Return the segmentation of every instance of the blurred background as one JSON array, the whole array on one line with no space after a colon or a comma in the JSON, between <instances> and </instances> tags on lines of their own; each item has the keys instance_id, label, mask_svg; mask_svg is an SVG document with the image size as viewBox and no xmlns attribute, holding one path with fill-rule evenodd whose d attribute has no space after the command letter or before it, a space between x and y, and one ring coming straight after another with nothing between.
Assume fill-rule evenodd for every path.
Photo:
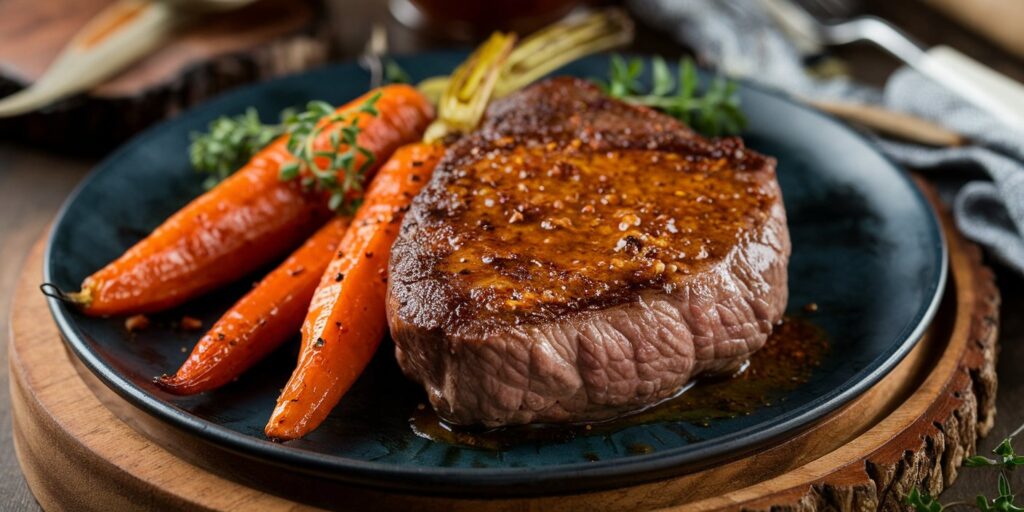
<instances>
[{"instance_id":1,"label":"blurred background","mask_svg":"<svg viewBox=\"0 0 1024 512\"><path fill-rule=\"evenodd\" d=\"M999 148L999 154L1019 164L1022 153L1016 131L1016 151L1004 136L989 144L976 130L985 125L943 123L943 114L896 102L895 93L914 77L890 80L904 62L876 45L863 43L835 46L801 39L787 23L771 19L761 0L637 0L633 1L525 0L160 0L163 18L146 20L142 0L124 0L112 11L113 0L0 0L0 98L46 81L47 71L81 28L94 23L92 34L76 42L79 52L99 47L107 35L143 20L135 43L117 46L96 65L69 69L50 88L71 87L125 58L96 83L60 94L60 98L17 115L0 115L0 312L0 339L6 335L10 293L28 248L39 238L68 193L97 161L130 136L195 104L241 85L365 55L374 30L383 35L387 54L406 54L437 49L466 48L495 29L528 32L566 15L598 6L622 5L637 22L635 42L623 51L675 58L694 54L702 65L758 81L833 109L837 101L856 110L841 115L884 135L901 118L859 119L864 106L910 115L945 134ZM818 21L837 22L863 15L874 15L903 30L924 48L945 44L1015 81L1024 81L1024 5L1021 0L800 0L791 4ZM1024 397L1024 379L1010 365L1024 359L1024 327L1017 312L1024 304L1023 264L997 248L989 254L996 269L1004 300L998 424L980 449L986 450L1024 420L1021 404L1008 401ZM12 450L6 377L0 380L0 509L31 509L37 506L22 479ZM992 490L992 479L966 471L943 499L949 502ZM928 175L937 182L990 178L982 166L956 164ZM1013 213L1024 197L999 196ZM919 152L903 158L896 147L886 149L906 164ZM951 202L959 189L955 184L945 190ZM0 375L6 371L5 351L0 351ZM1024 485L1023 474L1016 474L1016 485Z\"/></svg>"},{"instance_id":2,"label":"blurred background","mask_svg":"<svg viewBox=\"0 0 1024 512\"><path fill-rule=\"evenodd\" d=\"M608 0L495 0L484 2L469 0L160 0L155 3L168 6L174 18L149 27L137 11L143 0L5 0L0 3L0 98L39 81L80 29L90 23L99 26L90 37L97 40L134 23L150 33L167 32L160 40L128 39L126 46L138 50L139 56L129 56L83 94L66 94L67 98L11 117L0 106L0 137L72 154L100 155L153 122L233 87L354 57L364 52L374 27L386 29L386 52L400 54L443 48L464 48L496 29L528 32L570 13L598 6L623 5L635 14L640 27L630 51L661 54L670 58L694 52L693 38L702 37L711 45L751 43L749 39L724 40L682 34L674 27L682 16L697 24L722 27L723 31L750 23L742 14L729 21L730 9L761 8L762 0L733 0L709 9L692 7L704 3L685 0L639 0L623 2ZM879 16L906 31L925 47L941 44L956 48L1008 76L1021 79L1024 53L1024 31L1019 31L1024 5L1014 0L802 0L796 5L822 21L835 22L867 14ZM807 49L797 42L802 57L811 67L834 74L848 73L859 82L880 87L900 62L875 46L862 44ZM712 62L706 52L697 52L701 64L736 74L728 62ZM62 81L77 82L87 73L75 68ZM80 45L92 50L97 41L85 41ZM68 138L68 130L81 132Z\"/></svg>"}]
</instances>

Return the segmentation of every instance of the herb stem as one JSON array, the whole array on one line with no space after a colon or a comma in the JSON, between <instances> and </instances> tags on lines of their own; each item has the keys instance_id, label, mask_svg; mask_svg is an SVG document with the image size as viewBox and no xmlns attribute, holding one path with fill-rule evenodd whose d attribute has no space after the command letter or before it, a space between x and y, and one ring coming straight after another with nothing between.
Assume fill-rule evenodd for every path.
<instances>
[{"instance_id":1,"label":"herb stem","mask_svg":"<svg viewBox=\"0 0 1024 512\"><path fill-rule=\"evenodd\" d=\"M1022 424L1013 432L1008 436L1008 439L1012 439L1018 435L1022 432L1024 432L1024 424Z\"/></svg>"},{"instance_id":2,"label":"herb stem","mask_svg":"<svg viewBox=\"0 0 1024 512\"><path fill-rule=\"evenodd\" d=\"M376 104L383 93L377 92L355 108L337 112L330 104L315 101L308 104L306 111L296 116L289 128L288 150L296 158L281 167L280 178L285 181L301 177L303 185L329 193L328 207L336 211L347 211L356 207L359 201L352 194L361 190L366 170L375 163L374 153L358 144L358 137L361 132L360 121L364 114L374 117L378 115ZM326 147L319 149L324 143L326 137Z\"/></svg>"}]
</instances>

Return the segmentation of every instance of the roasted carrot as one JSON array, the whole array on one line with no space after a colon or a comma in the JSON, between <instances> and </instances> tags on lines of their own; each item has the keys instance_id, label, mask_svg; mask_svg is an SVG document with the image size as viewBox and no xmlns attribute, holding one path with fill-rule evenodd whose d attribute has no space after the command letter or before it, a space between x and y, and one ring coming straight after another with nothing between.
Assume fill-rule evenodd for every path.
<instances>
[{"instance_id":1,"label":"roasted carrot","mask_svg":"<svg viewBox=\"0 0 1024 512\"><path fill-rule=\"evenodd\" d=\"M399 226L405 210L424 184L444 152L442 144L418 143L400 147L373 180L348 231L319 283L302 326L302 345L297 368L282 393L266 429L267 437L284 440L301 437L318 426L352 385L371 359L384 334L387 267L391 247L398 234Z\"/></svg>"},{"instance_id":2,"label":"roasted carrot","mask_svg":"<svg viewBox=\"0 0 1024 512\"><path fill-rule=\"evenodd\" d=\"M278 177L282 164L291 160L286 134L260 152L245 166L219 185L191 202L112 263L85 279L79 292L67 294L68 299L78 304L89 315L109 315L152 312L168 308L243 276L295 247L329 217L326 200L321 194L305 191L296 182L282 182ZM433 114L432 106L416 89L405 85L389 85L366 94L339 109L359 116L358 145L369 150L377 162L383 162L396 148L419 138ZM376 105L379 116L354 111L377 92L381 95ZM314 145L319 148L330 147L325 133ZM364 156L360 154L356 166L361 165Z\"/></svg>"},{"instance_id":3,"label":"roasted carrot","mask_svg":"<svg viewBox=\"0 0 1024 512\"><path fill-rule=\"evenodd\" d=\"M388 259L404 213L444 154L445 148L439 141L462 130L473 128L482 116L501 70L516 40L515 35L495 33L455 70L439 102L439 116L424 133L424 142L400 147L373 181L336 255L327 268L314 295L302 327L302 345L297 366L281 394L265 430L267 437L283 440L299 438L318 427L367 366L378 346L386 328L385 300Z\"/></svg>"},{"instance_id":4,"label":"roasted carrot","mask_svg":"<svg viewBox=\"0 0 1024 512\"><path fill-rule=\"evenodd\" d=\"M215 389L233 380L292 336L299 330L319 281L350 224L351 216L338 215L322 227L286 260L263 279L241 299L231 307L199 341L188 358L173 376L163 375L156 381L161 387L175 394L193 394Z\"/></svg>"},{"instance_id":5,"label":"roasted carrot","mask_svg":"<svg viewBox=\"0 0 1024 512\"><path fill-rule=\"evenodd\" d=\"M384 298L386 291L386 264L401 216L443 154L444 148L431 142L474 127L480 119L515 40L515 35L495 34L453 74L439 103L440 116L428 130L424 143L404 147L387 163L367 194L365 203L320 282L301 330L303 341L298 367L284 390L266 430L269 437L291 439L302 436L317 427L359 376L375 352L385 329ZM556 67L578 55L616 44L619 38L606 36L622 27L619 23L605 23L609 16L599 14L582 22L555 26L532 39L530 44L512 54L517 67L506 78L524 83L536 76L538 64ZM564 44L555 52L546 42L557 42L567 37L571 40L566 53ZM546 53L548 58L530 60Z\"/></svg>"}]
</instances>

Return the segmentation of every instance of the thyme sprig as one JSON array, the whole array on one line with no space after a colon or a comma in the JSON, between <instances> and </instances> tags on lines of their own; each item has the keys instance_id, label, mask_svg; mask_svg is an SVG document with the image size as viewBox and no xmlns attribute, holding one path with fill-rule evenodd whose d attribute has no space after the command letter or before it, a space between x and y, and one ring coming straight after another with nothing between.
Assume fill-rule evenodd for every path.
<instances>
[{"instance_id":1,"label":"thyme sprig","mask_svg":"<svg viewBox=\"0 0 1024 512\"><path fill-rule=\"evenodd\" d=\"M721 76L712 79L702 93L698 92L701 86L700 79L693 61L687 58L681 59L676 78L662 57L653 58L651 64L651 89L645 92L641 80L645 70L644 60L639 58L626 59L620 55L616 54L611 56L608 80L594 79L606 94L625 101L658 109L681 120L705 135L714 136L739 133L746 125L746 119L740 107L736 83Z\"/></svg>"},{"instance_id":2,"label":"thyme sprig","mask_svg":"<svg viewBox=\"0 0 1024 512\"><path fill-rule=\"evenodd\" d=\"M1014 503L1015 499L1007 473L1012 471L1018 466L1024 465L1024 457L1016 454L1012 445L1012 439L1024 430L1024 424L999 444L992 452L998 457L994 459L982 456L973 456L965 459L965 467L989 467L998 469L997 494L995 498L990 499L982 495L976 496L974 506L983 512L1024 512L1024 506ZM905 498L905 502L917 512L940 512L958 506L969 506L960 502L943 504L927 494L922 492L915 486Z\"/></svg>"},{"instance_id":3,"label":"thyme sprig","mask_svg":"<svg viewBox=\"0 0 1024 512\"><path fill-rule=\"evenodd\" d=\"M1017 435L1024 431L1024 425L1023 425L1004 440L992 451L998 458L993 459L978 455L966 458L965 466L973 467L997 466L1011 471L1018 466L1024 466L1024 455L1017 455L1012 445L1012 439Z\"/></svg>"},{"instance_id":4,"label":"thyme sprig","mask_svg":"<svg viewBox=\"0 0 1024 512\"><path fill-rule=\"evenodd\" d=\"M289 134L287 149L296 158L282 165L279 179L286 181L300 178L304 187L320 190L329 194L328 207L334 211L355 209L360 201L353 195L362 190L365 173L375 162L375 156L372 151L358 144L360 114L368 114L373 117L379 115L376 104L382 95L378 91L353 110L336 112L333 106L323 101L313 101L307 104L307 109L290 120L287 130ZM318 148L317 143L326 132L329 145L325 148ZM359 155L364 159L357 167Z\"/></svg>"},{"instance_id":5,"label":"thyme sprig","mask_svg":"<svg viewBox=\"0 0 1024 512\"><path fill-rule=\"evenodd\" d=\"M243 114L235 116L222 116L209 123L206 132L192 132L189 149L190 163L196 171L208 175L203 182L205 188L210 189L247 163L254 155L279 136L293 131L293 127L300 123L315 124L319 118L334 111L332 106L327 114L324 113L326 102L311 102L303 112L296 112L296 108L287 108L279 114L280 122L273 124L262 123L255 108L250 107ZM387 57L384 61L384 83L410 83L411 77L393 60Z\"/></svg>"},{"instance_id":6,"label":"thyme sprig","mask_svg":"<svg viewBox=\"0 0 1024 512\"><path fill-rule=\"evenodd\" d=\"M280 135L288 134L287 149L295 157L280 168L280 178L285 181L300 179L304 187L329 193L328 205L333 210L347 210L358 206L357 192L361 191L366 170L375 163L375 154L358 144L360 114L379 115L375 105L382 95L378 91L355 109L336 113L334 106L322 101L310 101L301 113L291 109L283 110L279 124L262 124L257 113L252 107L240 116L222 117L210 122L208 133L194 133L189 150L191 163L197 171L209 174L204 183L207 188L211 188L248 162L255 154ZM317 142L326 131L327 147L320 147ZM356 165L361 155L362 162Z\"/></svg>"},{"instance_id":7,"label":"thyme sprig","mask_svg":"<svg viewBox=\"0 0 1024 512\"><path fill-rule=\"evenodd\" d=\"M288 121L294 114L292 109L283 110L278 124L265 124L260 121L257 111L250 107L243 114L231 117L227 116L220 117L209 123L207 133L192 132L189 150L190 162L195 170L201 173L208 174L203 183L207 189L211 188L249 161L255 154L277 137L285 133L288 128Z\"/></svg>"}]
</instances>

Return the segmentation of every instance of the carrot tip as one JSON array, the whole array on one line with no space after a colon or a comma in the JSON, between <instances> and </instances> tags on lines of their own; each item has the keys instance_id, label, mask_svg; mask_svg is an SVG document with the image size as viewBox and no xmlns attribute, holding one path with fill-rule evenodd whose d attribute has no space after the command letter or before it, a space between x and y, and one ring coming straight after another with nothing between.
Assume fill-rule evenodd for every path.
<instances>
[{"instance_id":1,"label":"carrot tip","mask_svg":"<svg viewBox=\"0 0 1024 512\"><path fill-rule=\"evenodd\" d=\"M178 379L176 375L168 375L164 374L153 378L153 382L165 391L169 392L176 395L189 395L194 394L197 392L183 380Z\"/></svg>"},{"instance_id":2,"label":"carrot tip","mask_svg":"<svg viewBox=\"0 0 1024 512\"><path fill-rule=\"evenodd\" d=\"M297 435L292 432L278 431L280 430L267 428L264 433L268 440L278 443L282 443L303 437L301 435Z\"/></svg>"},{"instance_id":3,"label":"carrot tip","mask_svg":"<svg viewBox=\"0 0 1024 512\"><path fill-rule=\"evenodd\" d=\"M77 292L65 292L56 285L49 282L45 282L40 285L40 290L45 296L56 299L63 302L73 304L84 307L88 307L92 301L92 289L88 286Z\"/></svg>"}]
</instances>

